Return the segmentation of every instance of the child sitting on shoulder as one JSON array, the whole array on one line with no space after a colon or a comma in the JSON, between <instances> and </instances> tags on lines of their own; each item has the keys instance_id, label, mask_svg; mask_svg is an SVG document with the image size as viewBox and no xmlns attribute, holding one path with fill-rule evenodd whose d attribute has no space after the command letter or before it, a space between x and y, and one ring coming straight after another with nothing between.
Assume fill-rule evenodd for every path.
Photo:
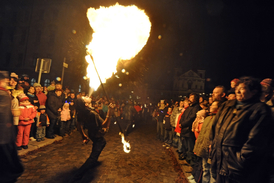
<instances>
[{"instance_id":1,"label":"child sitting on shoulder","mask_svg":"<svg viewBox=\"0 0 274 183\"><path fill-rule=\"evenodd\" d=\"M46 127L49 126L49 120L48 115L44 112L46 111L46 107L44 105L40 105L39 110L41 112L38 112L36 118L37 116L37 121L36 125L37 125L36 137L36 141L39 142L42 140L43 142L45 139L46 131Z\"/></svg>"},{"instance_id":2,"label":"child sitting on shoulder","mask_svg":"<svg viewBox=\"0 0 274 183\"><path fill-rule=\"evenodd\" d=\"M70 126L70 122L71 116L70 114L69 103L64 103L63 108L61 112L61 116L60 129L60 136L64 137L68 132Z\"/></svg>"},{"instance_id":3,"label":"child sitting on shoulder","mask_svg":"<svg viewBox=\"0 0 274 183\"><path fill-rule=\"evenodd\" d=\"M23 93L21 93L18 97L20 104L19 108L21 112L19 119L18 130L16 143L18 151L19 150L23 149L21 148L27 149L28 147L29 138L31 126L32 123L34 123L34 119L36 116L36 112L37 114L35 107L29 102L29 98Z\"/></svg>"}]
</instances>

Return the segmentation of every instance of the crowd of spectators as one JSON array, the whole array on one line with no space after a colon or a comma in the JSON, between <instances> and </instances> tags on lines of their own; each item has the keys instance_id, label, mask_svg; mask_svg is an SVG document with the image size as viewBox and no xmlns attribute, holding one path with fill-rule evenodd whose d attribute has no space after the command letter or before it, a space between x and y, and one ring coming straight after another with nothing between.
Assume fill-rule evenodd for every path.
<instances>
[{"instance_id":1,"label":"crowd of spectators","mask_svg":"<svg viewBox=\"0 0 274 183\"><path fill-rule=\"evenodd\" d=\"M267 182L273 182L273 134L272 136L274 108L273 103L274 99L273 95L274 85L273 80L268 78L261 81L251 77L241 77L243 78L231 80L231 88L227 92L224 86L216 86L213 91L211 96L206 98L195 93L191 93L188 97L174 103L170 103L165 100L161 100L158 105L157 116L157 138L163 142L163 147L168 149L172 147L177 149L178 157L181 160L185 160L191 167L192 176L188 177L190 183L200 182L205 183L234 183Z\"/></svg>"},{"instance_id":2,"label":"crowd of spectators","mask_svg":"<svg viewBox=\"0 0 274 183\"><path fill-rule=\"evenodd\" d=\"M113 98L89 96L91 100L90 107L105 120L107 116L109 102L113 104L114 108L110 121L105 127L108 131L111 122L119 123L120 131L128 135L139 122L154 121L157 125L157 139L163 142L163 147L168 148L173 147L177 149L178 158L187 162L192 168L192 176L188 177L190 182L215 183L237 183L274 182L274 170L273 166L274 160L274 146L272 133L274 112L273 98L274 82L268 78L261 81L250 76L231 80L231 88L227 91L224 86L216 86L209 97L206 97L193 93L179 101L171 102L162 99L157 106L136 103L131 100L117 100ZM77 127L77 113L74 106L77 99L86 96L85 92L77 93L67 87L64 91L62 85L53 81L49 87L43 87L37 83L30 85L28 81L28 75L23 75L20 79L16 73L11 73L9 77L8 86L4 88L4 77L0 80L3 85L1 92L7 89L11 98L11 108L13 119L14 131L16 135L16 150L27 149L29 140L41 142L46 138L53 139L58 135L65 137L71 134Z\"/></svg>"},{"instance_id":3,"label":"crowd of spectators","mask_svg":"<svg viewBox=\"0 0 274 183\"><path fill-rule=\"evenodd\" d=\"M23 74L20 79L16 73L11 73L9 79L9 84L7 88L9 90L12 100L13 121L15 128L17 149L21 150L22 148L27 149L29 140L34 141L44 141L45 137L50 139L54 139L58 135L65 137L71 134L77 127L76 123L77 119L77 116L75 108L75 100L80 97L87 96L85 92L76 93L67 87L63 91L63 86L59 82L52 81L50 85L46 87L42 87L38 82L30 85L28 76ZM127 134L134 128L135 123L143 119L144 121L148 120L148 117L152 110L151 106L137 104L130 100L115 101L113 98L109 99L106 97L96 97L90 96L92 108L97 111L102 118L105 120L108 109L109 102L115 104L115 111L112 117L111 115L112 122L117 121L122 123L121 131ZM110 124L106 124L108 129Z\"/></svg>"}]
</instances>

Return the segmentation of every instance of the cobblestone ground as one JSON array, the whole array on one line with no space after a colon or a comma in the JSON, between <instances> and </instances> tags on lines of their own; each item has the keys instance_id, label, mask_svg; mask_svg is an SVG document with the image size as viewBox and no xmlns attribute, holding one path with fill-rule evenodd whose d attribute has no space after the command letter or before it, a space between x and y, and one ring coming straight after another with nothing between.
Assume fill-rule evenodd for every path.
<instances>
[{"instance_id":1,"label":"cobblestone ground","mask_svg":"<svg viewBox=\"0 0 274 183\"><path fill-rule=\"evenodd\" d=\"M136 183L140 182L145 183L161 183L159 182L167 183L178 182L180 172L176 171L174 164L170 155L170 151L162 147L162 143L156 139L156 124L151 122L138 124L129 135L127 139L130 141L131 147L131 153L124 153L123 148L119 134L119 129L117 125L112 124L110 127L110 131L105 136L107 144L99 158L100 165L94 168L90 169L78 183L99 182ZM42 182L55 183L64 183L69 181L77 169L83 164L90 154L92 147L92 142L86 145L82 145L80 134L76 131L70 136L65 138L61 141L42 148L21 158L25 167L25 171L22 176L18 179L17 183L24 183L31 182L38 183Z\"/></svg>"}]
</instances>

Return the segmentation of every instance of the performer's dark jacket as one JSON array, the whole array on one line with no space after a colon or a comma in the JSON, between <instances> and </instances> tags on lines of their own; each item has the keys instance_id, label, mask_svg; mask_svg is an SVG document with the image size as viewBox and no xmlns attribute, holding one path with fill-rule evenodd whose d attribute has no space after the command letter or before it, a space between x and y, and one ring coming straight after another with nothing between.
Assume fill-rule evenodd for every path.
<instances>
[{"instance_id":1,"label":"performer's dark jacket","mask_svg":"<svg viewBox=\"0 0 274 183\"><path fill-rule=\"evenodd\" d=\"M126 104L123 110L123 116L124 120L128 120L129 121L133 120L136 113L136 111L133 105L131 104Z\"/></svg>"},{"instance_id":2,"label":"performer's dark jacket","mask_svg":"<svg viewBox=\"0 0 274 183\"><path fill-rule=\"evenodd\" d=\"M77 115L77 119L80 124L85 126L88 130L88 134L89 138L98 137L100 137L104 135L104 134L102 131L102 124L104 121L96 111L92 108L85 106L84 108L81 104L81 107L79 111L79 104L82 101L77 99L76 102Z\"/></svg>"}]
</instances>

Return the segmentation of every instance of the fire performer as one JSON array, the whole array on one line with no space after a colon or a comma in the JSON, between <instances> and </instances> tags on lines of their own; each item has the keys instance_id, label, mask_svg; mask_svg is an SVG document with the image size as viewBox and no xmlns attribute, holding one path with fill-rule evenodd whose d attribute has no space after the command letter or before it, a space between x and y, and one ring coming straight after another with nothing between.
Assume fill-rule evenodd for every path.
<instances>
[{"instance_id":1,"label":"fire performer","mask_svg":"<svg viewBox=\"0 0 274 183\"><path fill-rule=\"evenodd\" d=\"M113 109L113 108L112 104L109 105L109 109L105 120L102 119L99 115L91 106L91 99L87 97L83 97L76 100L75 106L77 113L78 119L77 126L78 130L82 136L83 140L84 143L88 143L90 139L93 143L92 151L89 157L86 161L77 171L73 179L74 181L76 180L80 180L83 176L87 170L95 166L98 162L98 158L106 144L106 139L105 141L104 134L107 128L104 128L104 125L107 124L110 119L110 113ZM87 127L88 132L87 136L84 131L83 126Z\"/></svg>"}]
</instances>

